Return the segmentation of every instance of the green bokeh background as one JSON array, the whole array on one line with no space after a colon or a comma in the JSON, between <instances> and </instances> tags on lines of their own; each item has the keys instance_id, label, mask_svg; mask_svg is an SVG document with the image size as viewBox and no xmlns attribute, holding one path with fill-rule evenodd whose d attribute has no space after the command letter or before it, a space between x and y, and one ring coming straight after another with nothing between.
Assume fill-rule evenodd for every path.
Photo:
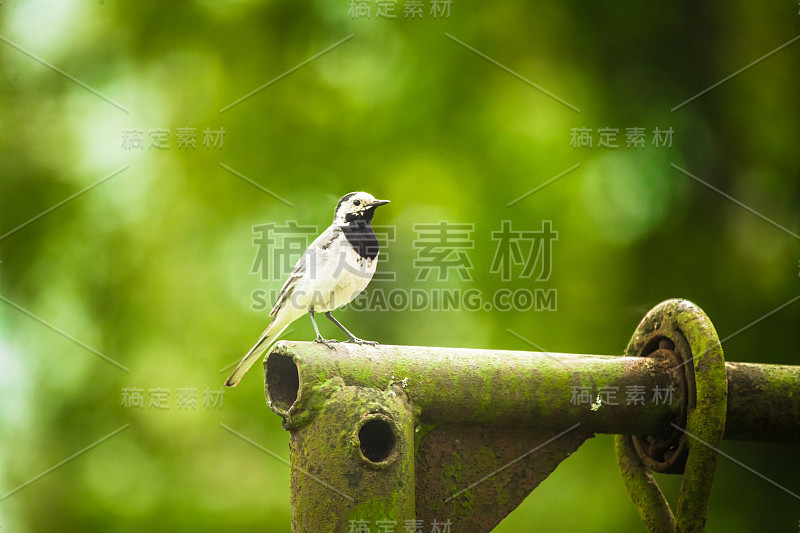
<instances>
[{"instance_id":1,"label":"green bokeh background","mask_svg":"<svg viewBox=\"0 0 800 533\"><path fill-rule=\"evenodd\" d=\"M476 288L488 295L502 288L555 288L557 311L340 311L337 315L359 335L385 343L530 350L510 329L553 352L620 354L645 311L668 297L691 298L710 315L721 337L729 336L800 294L800 42L795 42L675 111L671 109L800 34L797 2L484 2L453 0L448 18L432 18L425 0L422 20L405 19L401 0L396 20L374 18L351 18L347 0L241 2L4 1L0 2L0 347L0 494L5 494L124 425L129 427L0 502L2 531L285 531L289 530L289 469L284 463L220 428L222 422L286 459L289 437L265 403L257 369L225 395L222 409L203 408L203 390L220 388L226 366L241 356L267 323L266 311L252 310L252 292L282 285L253 273L253 225L291 220L324 228L339 196L360 189L393 200L376 215L376 223L398 228L381 269L398 274L384 289ZM496 531L643 531L617 470L610 436L597 436L564 462ZM719 459L707 531L798 531L800 501L729 460ZM414 222L474 223L473 280L415 281ZM515 229L539 229L545 219L559 232L548 282L519 278L504 283L490 268L501 220L511 220ZM800 302L795 302L724 342L727 360L797 364ZM785 488L800 493L797 445L725 441L724 451ZM169 410L121 406L122 389L169 388ZM169 150L122 148L122 131L169 128ZM349 35L353 38L222 113L223 108ZM577 108L579 113L474 53L445 34L464 42ZM126 373L14 307L20 307L129 369ZM124 171L11 234L15 228L122 167ZM124 108L126 112L15 48L12 43L62 70ZM777 223L771 224L670 165L675 164ZM197 149L177 149L176 130L197 127ZM625 128L646 128L646 148L625 148ZM593 149L570 146L572 128L592 128ZM223 148L208 149L201 144L203 130L225 128ZM176 408L177 388L197 389L197 409ZM598 148L596 130L618 128L618 148ZM674 129L672 147L652 147L653 128ZM291 208L223 168L222 163L294 204ZM311 323L303 318L292 327L291 338L312 339ZM577 164L581 166L513 205L506 204ZM668 496L675 500L680 478L662 477Z\"/></svg>"}]
</instances>

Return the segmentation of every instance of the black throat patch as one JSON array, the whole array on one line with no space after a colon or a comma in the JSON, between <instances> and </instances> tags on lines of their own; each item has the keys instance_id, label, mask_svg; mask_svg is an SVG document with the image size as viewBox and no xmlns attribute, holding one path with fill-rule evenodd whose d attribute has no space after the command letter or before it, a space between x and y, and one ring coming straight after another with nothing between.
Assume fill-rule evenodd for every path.
<instances>
[{"instance_id":1,"label":"black throat patch","mask_svg":"<svg viewBox=\"0 0 800 533\"><path fill-rule=\"evenodd\" d=\"M377 238L371 226L370 221L364 218L358 218L347 224L340 226L347 240L361 257L372 260L376 258L379 252L379 247Z\"/></svg>"}]
</instances>

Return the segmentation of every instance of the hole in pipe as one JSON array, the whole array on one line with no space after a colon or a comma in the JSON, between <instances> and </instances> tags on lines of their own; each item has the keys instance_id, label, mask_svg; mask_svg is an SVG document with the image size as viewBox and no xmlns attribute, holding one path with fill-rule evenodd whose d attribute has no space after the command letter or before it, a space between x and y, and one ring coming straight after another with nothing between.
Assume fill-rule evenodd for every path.
<instances>
[{"instance_id":1,"label":"hole in pipe","mask_svg":"<svg viewBox=\"0 0 800 533\"><path fill-rule=\"evenodd\" d=\"M368 421L363 425L359 431L358 435L361 453L370 461L376 463L382 462L386 460L391 456L395 449L396 443L396 439L390 423L381 419L377 418Z\"/></svg>"},{"instance_id":2,"label":"hole in pipe","mask_svg":"<svg viewBox=\"0 0 800 533\"><path fill-rule=\"evenodd\" d=\"M270 399L275 407L287 412L297 399L299 388L299 376L297 368L292 358L283 354L273 353L267 358L267 368L266 381Z\"/></svg>"}]
</instances>

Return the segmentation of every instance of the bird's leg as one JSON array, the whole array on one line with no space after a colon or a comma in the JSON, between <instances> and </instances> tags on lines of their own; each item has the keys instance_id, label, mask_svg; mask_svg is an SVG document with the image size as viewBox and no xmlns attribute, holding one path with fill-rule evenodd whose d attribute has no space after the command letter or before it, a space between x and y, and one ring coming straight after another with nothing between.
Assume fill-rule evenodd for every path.
<instances>
[{"instance_id":1,"label":"bird's leg","mask_svg":"<svg viewBox=\"0 0 800 533\"><path fill-rule=\"evenodd\" d=\"M379 343L376 341L369 341L361 339L356 337L331 315L331 311L325 313L325 316L341 329L348 335L349 339L347 342L351 343L362 344L376 345Z\"/></svg>"},{"instance_id":2,"label":"bird's leg","mask_svg":"<svg viewBox=\"0 0 800 533\"><path fill-rule=\"evenodd\" d=\"M335 348L331 345L339 341L334 339L328 340L323 338L321 335L314 317L314 311L312 306L309 310L309 315L311 319L314 329L317 335L313 342L321 343L325 345L331 349Z\"/></svg>"}]
</instances>

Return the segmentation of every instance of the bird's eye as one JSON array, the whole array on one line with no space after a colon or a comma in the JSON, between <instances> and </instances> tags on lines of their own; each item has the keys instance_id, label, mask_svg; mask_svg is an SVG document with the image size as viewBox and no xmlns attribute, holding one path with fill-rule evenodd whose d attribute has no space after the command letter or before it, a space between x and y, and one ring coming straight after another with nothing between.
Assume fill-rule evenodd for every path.
<instances>
[{"instance_id":1,"label":"bird's eye","mask_svg":"<svg viewBox=\"0 0 800 533\"><path fill-rule=\"evenodd\" d=\"M361 204L360 200L357 200L357 199L353 201L353 205L355 206L359 206Z\"/></svg>"}]
</instances>

